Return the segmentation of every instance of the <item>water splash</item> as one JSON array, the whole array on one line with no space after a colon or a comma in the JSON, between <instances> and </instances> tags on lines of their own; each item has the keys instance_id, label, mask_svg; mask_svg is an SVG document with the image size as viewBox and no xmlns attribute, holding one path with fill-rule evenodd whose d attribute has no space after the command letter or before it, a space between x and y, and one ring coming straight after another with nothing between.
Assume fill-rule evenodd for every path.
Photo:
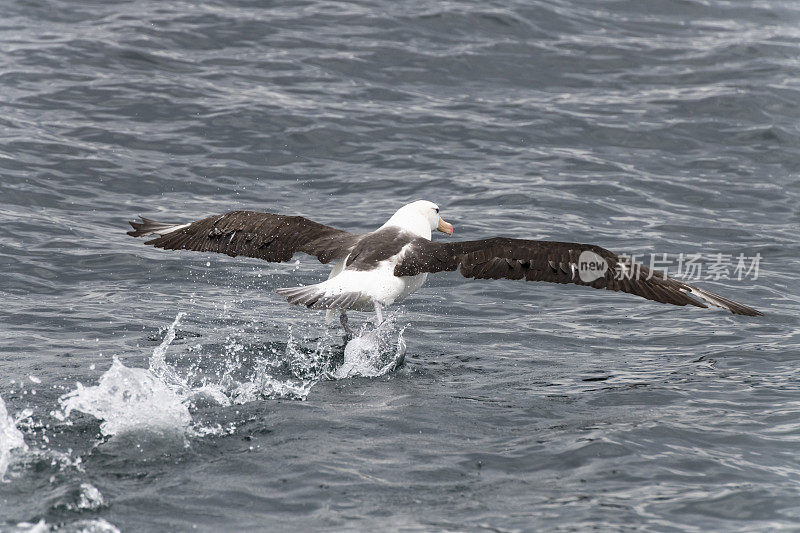
<instances>
[{"instance_id":1,"label":"water splash","mask_svg":"<svg viewBox=\"0 0 800 533\"><path fill-rule=\"evenodd\" d=\"M328 379L340 379L357 376L376 377L391 372L403 363L406 347L403 335L405 327L398 328L399 312L391 315L378 327L368 323L363 325L358 334L346 344L343 354L337 342L338 334L326 328L322 336L314 338L296 336L290 327L285 351L273 353L271 357L258 359L253 372L243 381L237 384L230 396L234 403L241 403L268 398L283 398L305 400L314 386L320 381ZM344 363L340 364L343 355Z\"/></svg>"},{"instance_id":2,"label":"water splash","mask_svg":"<svg viewBox=\"0 0 800 533\"><path fill-rule=\"evenodd\" d=\"M206 428L194 423L190 410L209 404L226 406L264 399L278 398L304 400L319 381L325 379L341 379L355 376L376 377L392 371L403 363L406 347L403 337L404 328L397 327L397 315L391 315L379 326L363 325L358 336L350 340L344 348L344 364L336 368L342 356L330 330L317 339L296 338L291 330L283 353L273 348L271 353L264 353L263 347L254 348L236 340L245 333L241 331L225 340L223 357L216 356L209 359L224 362L216 374L198 367L181 373L166 360L167 350L176 337L176 329L186 313L180 312L166 330L163 340L153 351L148 368L129 368L114 356L111 367L100 378L97 386L85 387L79 382L75 390L59 398L64 419L74 411L81 411L102 420L100 428L103 435L108 436L145 432L162 436L191 434L199 436L225 433L225 428ZM203 349L199 345L186 350L190 353Z\"/></svg>"},{"instance_id":3,"label":"water splash","mask_svg":"<svg viewBox=\"0 0 800 533\"><path fill-rule=\"evenodd\" d=\"M331 374L336 379L342 379L356 376L375 377L385 374L399 367L404 361L406 349L406 344L403 338L403 333L406 326L398 329L396 315L390 315L381 324L374 328L367 325L362 326L359 335L350 340L347 344L344 351L344 363Z\"/></svg>"},{"instance_id":4,"label":"water splash","mask_svg":"<svg viewBox=\"0 0 800 533\"><path fill-rule=\"evenodd\" d=\"M89 511L97 511L105 506L105 502L102 494L97 487L87 482L83 482L76 488L70 491L67 496L71 501L60 502L53 505L52 509L63 509L76 512Z\"/></svg>"},{"instance_id":5,"label":"water splash","mask_svg":"<svg viewBox=\"0 0 800 533\"><path fill-rule=\"evenodd\" d=\"M60 402L65 416L69 416L72 410L84 412L102 420L100 428L103 435L110 436L129 432L144 431L166 434L186 431L191 424L192 419L186 406L179 395L148 369L126 367L115 356L111 368L101 377L97 386L85 387L78 383L77 389L61 397Z\"/></svg>"},{"instance_id":6,"label":"water splash","mask_svg":"<svg viewBox=\"0 0 800 533\"><path fill-rule=\"evenodd\" d=\"M220 427L204 427L194 423L190 409L207 404L227 406L265 398L281 398L304 399L321 376L297 378L302 372L298 371L287 379L275 377L273 369L277 362L264 359L259 360L246 379L239 381L232 377L248 362L236 355L243 350L242 344L232 341L226 343L224 356L225 364L220 375L195 375L190 371L184 375L166 361L167 350L176 337L176 329L186 313L180 312L168 328L161 343L154 349L147 368L128 368L115 356L110 367L100 378L97 386L85 387L79 382L75 390L62 396L59 400L62 409L61 418L66 418L74 411L81 411L102 420L100 428L104 436L116 436L131 433L146 433L164 437L179 434L200 436L226 433L227 429ZM313 365L309 362L301 363L299 357L289 359L296 368L308 370Z\"/></svg>"},{"instance_id":7,"label":"water splash","mask_svg":"<svg viewBox=\"0 0 800 533\"><path fill-rule=\"evenodd\" d=\"M288 399L305 400L316 383L328 376L334 355L330 333L326 331L322 337L314 340L304 338L296 339L290 327L286 347L282 354L276 351L269 357L262 357L257 360L252 373L244 381L237 384L231 395L233 402L239 404L260 399Z\"/></svg>"},{"instance_id":8,"label":"water splash","mask_svg":"<svg viewBox=\"0 0 800 533\"><path fill-rule=\"evenodd\" d=\"M109 436L142 431L159 434L164 436L187 432L192 422L192 418L184 401L190 389L174 370L165 363L164 356L169 345L175 339L175 329L184 314L180 312L169 327L162 343L154 350L149 369L127 367L114 356L111 368L101 376L98 385L85 388L81 383L77 383L77 389L62 396L59 401L66 417L74 410L84 412L102 420L100 428L103 435Z\"/></svg>"},{"instance_id":9,"label":"water splash","mask_svg":"<svg viewBox=\"0 0 800 533\"><path fill-rule=\"evenodd\" d=\"M173 322L167 329L165 336L160 345L155 348L149 362L149 371L179 396L184 403L199 403L205 400L225 406L230 405L230 401L220 386L216 384L205 384L193 385L187 377L182 377L173 366L166 363L166 353L168 348L175 339L177 326L186 313L179 312Z\"/></svg>"},{"instance_id":10,"label":"water splash","mask_svg":"<svg viewBox=\"0 0 800 533\"><path fill-rule=\"evenodd\" d=\"M151 373L173 389L180 391L187 392L189 387L184 379L179 376L175 369L167 364L165 358L167 350L176 337L176 329L181 319L185 316L185 312L179 312L176 316L172 323L167 329L165 336L159 346L154 349L149 361L149 369Z\"/></svg>"},{"instance_id":11,"label":"water splash","mask_svg":"<svg viewBox=\"0 0 800 533\"><path fill-rule=\"evenodd\" d=\"M5 404L0 396L0 481L5 481L5 475L9 466L13 459L12 455L22 452L24 452L28 449L22 433L17 427L17 423L18 419L30 416L29 411L24 411L16 420L9 415Z\"/></svg>"}]
</instances>

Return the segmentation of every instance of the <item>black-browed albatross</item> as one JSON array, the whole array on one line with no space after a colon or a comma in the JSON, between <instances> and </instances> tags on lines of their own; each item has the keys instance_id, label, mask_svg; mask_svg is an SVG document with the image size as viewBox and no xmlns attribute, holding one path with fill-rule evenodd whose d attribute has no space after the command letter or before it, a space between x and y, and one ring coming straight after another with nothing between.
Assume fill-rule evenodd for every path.
<instances>
[{"instance_id":1,"label":"black-browed albatross","mask_svg":"<svg viewBox=\"0 0 800 533\"><path fill-rule=\"evenodd\" d=\"M315 222L303 217L250 211L234 211L183 224L161 223L142 217L142 222L131 222L130 236L157 236L144 243L162 249L206 251L257 258L272 262L289 261L297 251L316 256L323 264L334 263L328 281L313 285L276 289L290 303L340 314L341 323L348 333L346 309L375 310L378 322L382 322L382 308L403 299L420 288L429 273L459 270L464 277L479 279L506 279L574 284L629 293L657 302L706 308L710 305L726 309L735 315L760 316L757 310L672 278L595 245L498 237L471 241L449 242L431 242L432 230L453 235L453 226L441 219L437 204L421 200L403 206L377 230L363 234L354 234ZM587 273L582 268L586 259L608 267Z\"/></svg>"}]
</instances>

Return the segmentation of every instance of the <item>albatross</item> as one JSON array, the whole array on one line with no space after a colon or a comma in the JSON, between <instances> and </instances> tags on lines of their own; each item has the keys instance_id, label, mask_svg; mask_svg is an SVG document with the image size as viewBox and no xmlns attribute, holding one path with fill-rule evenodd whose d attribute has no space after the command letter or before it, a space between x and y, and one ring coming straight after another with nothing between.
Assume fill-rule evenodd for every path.
<instances>
[{"instance_id":1,"label":"albatross","mask_svg":"<svg viewBox=\"0 0 800 533\"><path fill-rule=\"evenodd\" d=\"M499 237L453 242L431 241L434 229L453 236L454 228L440 216L439 206L422 199L400 207L380 228L368 233L356 234L318 223L304 217L249 211L234 211L183 224L164 223L141 217L141 222L130 222L133 230L126 232L133 237L152 236L145 244L168 250L190 250L256 258L272 262L288 262L298 251L315 256L321 263L333 265L329 278L318 284L276 289L291 304L328 310L328 318L334 320L337 313L344 330L351 335L346 310L374 310L378 324L383 321L382 310L419 290L430 273L459 270L465 278L537 281L578 285L627 293L660 303L705 308L712 306L726 309L736 315L757 316L763 314L753 308L667 276L596 245Z\"/></svg>"}]
</instances>

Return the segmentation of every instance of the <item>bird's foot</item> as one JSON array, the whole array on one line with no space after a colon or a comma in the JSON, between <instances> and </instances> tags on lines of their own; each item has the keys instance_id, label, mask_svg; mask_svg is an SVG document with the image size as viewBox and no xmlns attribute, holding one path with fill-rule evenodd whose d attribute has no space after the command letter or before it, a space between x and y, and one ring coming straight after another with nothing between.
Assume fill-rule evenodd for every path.
<instances>
[{"instance_id":1,"label":"bird's foot","mask_svg":"<svg viewBox=\"0 0 800 533\"><path fill-rule=\"evenodd\" d=\"M348 324L348 318L345 311L342 311L340 317L340 322L345 332L344 339L345 343L349 342L353 338L356 336L354 330L351 329Z\"/></svg>"},{"instance_id":2,"label":"bird's foot","mask_svg":"<svg viewBox=\"0 0 800 533\"><path fill-rule=\"evenodd\" d=\"M344 332L343 339L346 345L350 340L351 340L357 336L355 331L349 327L345 327L347 328L344 328Z\"/></svg>"}]
</instances>

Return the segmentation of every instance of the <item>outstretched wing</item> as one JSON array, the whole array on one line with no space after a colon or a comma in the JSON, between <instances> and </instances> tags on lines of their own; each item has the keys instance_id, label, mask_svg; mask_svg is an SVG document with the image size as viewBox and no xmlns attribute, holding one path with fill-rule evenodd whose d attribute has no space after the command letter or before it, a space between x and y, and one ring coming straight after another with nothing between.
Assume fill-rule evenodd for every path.
<instances>
[{"instance_id":1,"label":"outstretched wing","mask_svg":"<svg viewBox=\"0 0 800 533\"><path fill-rule=\"evenodd\" d=\"M662 273L632 262L628 259L598 246L574 243L528 240L497 237L483 240L442 243L419 238L413 242L394 270L395 276L410 276L425 272L453 271L460 267L461 274L467 278L484 279L508 279L573 284L629 293L654 301L678 305L692 305L705 308L708 304L727 309L735 314L757 316L762 314L757 310L704 290L668 277ZM579 264L587 258L606 263L607 269L586 270L586 265Z\"/></svg>"},{"instance_id":2,"label":"outstretched wing","mask_svg":"<svg viewBox=\"0 0 800 533\"><path fill-rule=\"evenodd\" d=\"M297 251L316 256L323 263L345 258L361 237L302 217L249 211L233 211L222 215L216 215L186 224L164 224L142 217L142 222L129 222L134 229L126 233L135 237L153 235L157 237L144 243L155 247L172 250L190 250L223 253L233 257L240 255L275 262L288 261Z\"/></svg>"}]
</instances>

